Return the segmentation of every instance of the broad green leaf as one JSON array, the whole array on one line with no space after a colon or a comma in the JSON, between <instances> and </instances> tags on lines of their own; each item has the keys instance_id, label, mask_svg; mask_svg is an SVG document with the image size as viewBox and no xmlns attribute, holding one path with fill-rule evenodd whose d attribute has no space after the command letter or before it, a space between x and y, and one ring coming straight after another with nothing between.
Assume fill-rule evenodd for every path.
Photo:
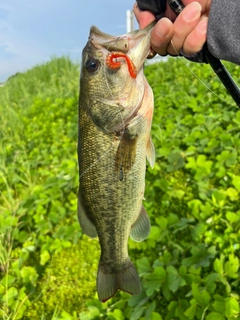
<instances>
[{"instance_id":1,"label":"broad green leaf","mask_svg":"<svg viewBox=\"0 0 240 320\"><path fill-rule=\"evenodd\" d=\"M178 306L178 302L176 301L171 301L168 305L168 307L167 307L169 311L166 317L166 320L170 320L174 318L175 317L175 313Z\"/></svg>"},{"instance_id":2,"label":"broad green leaf","mask_svg":"<svg viewBox=\"0 0 240 320\"><path fill-rule=\"evenodd\" d=\"M156 301L155 301L151 303L149 307L145 310L145 316L146 320L150 320L151 318L152 313L153 313L156 308Z\"/></svg>"},{"instance_id":3,"label":"broad green leaf","mask_svg":"<svg viewBox=\"0 0 240 320\"><path fill-rule=\"evenodd\" d=\"M179 217L175 214L171 213L167 216L168 225L170 226L178 222L179 221Z\"/></svg>"},{"instance_id":4,"label":"broad green leaf","mask_svg":"<svg viewBox=\"0 0 240 320\"><path fill-rule=\"evenodd\" d=\"M173 194L172 195L173 199L174 198L182 199L184 197L185 193L185 191L181 190L174 190Z\"/></svg>"},{"instance_id":5,"label":"broad green leaf","mask_svg":"<svg viewBox=\"0 0 240 320\"><path fill-rule=\"evenodd\" d=\"M100 311L97 307L93 306L88 306L88 311L89 309L88 315L90 319L93 319L100 316Z\"/></svg>"},{"instance_id":6,"label":"broad green leaf","mask_svg":"<svg viewBox=\"0 0 240 320\"><path fill-rule=\"evenodd\" d=\"M176 292L178 288L185 285L186 283L184 279L180 276L178 270L172 266L168 266L170 267L167 267L167 275L168 285L169 289L173 292Z\"/></svg>"},{"instance_id":7,"label":"broad green leaf","mask_svg":"<svg viewBox=\"0 0 240 320\"><path fill-rule=\"evenodd\" d=\"M38 275L36 271L33 267L28 267L26 266L22 268L20 272L22 278L25 283L33 283L31 284L35 285L38 278Z\"/></svg>"},{"instance_id":8,"label":"broad green leaf","mask_svg":"<svg viewBox=\"0 0 240 320\"><path fill-rule=\"evenodd\" d=\"M223 254L222 253L219 260L219 258L215 259L214 264L214 269L218 274L222 275L224 272L224 262L225 258Z\"/></svg>"},{"instance_id":9,"label":"broad green leaf","mask_svg":"<svg viewBox=\"0 0 240 320\"><path fill-rule=\"evenodd\" d=\"M178 301L178 305L175 312L176 316L182 320L189 320L184 313L184 312L189 306L189 304L187 300L185 299L179 299Z\"/></svg>"},{"instance_id":10,"label":"broad green leaf","mask_svg":"<svg viewBox=\"0 0 240 320\"><path fill-rule=\"evenodd\" d=\"M215 300L213 304L214 309L222 314L226 313L225 312L225 302L223 297L221 300L222 301Z\"/></svg>"},{"instance_id":11,"label":"broad green leaf","mask_svg":"<svg viewBox=\"0 0 240 320\"><path fill-rule=\"evenodd\" d=\"M158 226L162 229L166 229L168 222L167 218L160 216L161 217L156 217L156 219L155 219Z\"/></svg>"},{"instance_id":12,"label":"broad green leaf","mask_svg":"<svg viewBox=\"0 0 240 320\"><path fill-rule=\"evenodd\" d=\"M227 212L226 215L227 220L231 223L235 222L239 220L240 220L240 215L233 212Z\"/></svg>"},{"instance_id":13,"label":"broad green leaf","mask_svg":"<svg viewBox=\"0 0 240 320\"><path fill-rule=\"evenodd\" d=\"M136 307L135 307L130 317L130 320L139 320L143 313L145 308L141 306L140 307L138 306Z\"/></svg>"},{"instance_id":14,"label":"broad green leaf","mask_svg":"<svg viewBox=\"0 0 240 320\"><path fill-rule=\"evenodd\" d=\"M207 249L203 243L201 243L196 246L193 246L191 250L192 257L183 259L182 264L185 266L190 266L195 264L197 268L198 267L201 266L205 267L209 266L210 262L210 259L213 259L216 253L216 250L214 246L211 247Z\"/></svg>"},{"instance_id":15,"label":"broad green leaf","mask_svg":"<svg viewBox=\"0 0 240 320\"><path fill-rule=\"evenodd\" d=\"M206 284L206 288L209 293L215 292L215 289L217 285L218 274L216 273L211 273L208 277L207 275Z\"/></svg>"},{"instance_id":16,"label":"broad green leaf","mask_svg":"<svg viewBox=\"0 0 240 320\"><path fill-rule=\"evenodd\" d=\"M208 292L205 290L200 290L197 284L193 283L192 286L192 293L194 298L198 304L204 308L206 308L210 300L210 296Z\"/></svg>"},{"instance_id":17,"label":"broad green leaf","mask_svg":"<svg viewBox=\"0 0 240 320\"><path fill-rule=\"evenodd\" d=\"M151 315L151 320L162 320L162 316L158 313L156 312L152 312Z\"/></svg>"},{"instance_id":18,"label":"broad green leaf","mask_svg":"<svg viewBox=\"0 0 240 320\"><path fill-rule=\"evenodd\" d=\"M212 194L212 199L213 205L221 208L224 207L226 200L226 194L222 191L214 191Z\"/></svg>"},{"instance_id":19,"label":"broad green leaf","mask_svg":"<svg viewBox=\"0 0 240 320\"><path fill-rule=\"evenodd\" d=\"M232 183L235 188L239 191L240 191L240 176L234 176L232 180Z\"/></svg>"},{"instance_id":20,"label":"broad green leaf","mask_svg":"<svg viewBox=\"0 0 240 320\"><path fill-rule=\"evenodd\" d=\"M190 301L191 305L184 313L188 318L188 319L192 320L190 319L194 319L196 313L197 305L197 301L194 299L193 299Z\"/></svg>"},{"instance_id":21,"label":"broad green leaf","mask_svg":"<svg viewBox=\"0 0 240 320\"><path fill-rule=\"evenodd\" d=\"M113 312L109 312L109 314L108 314L111 318L111 319L115 320L113 319L120 320L124 320L124 315L122 311L118 309L114 309Z\"/></svg>"},{"instance_id":22,"label":"broad green leaf","mask_svg":"<svg viewBox=\"0 0 240 320\"><path fill-rule=\"evenodd\" d=\"M187 168L196 169L197 168L197 164L195 158L193 157L188 157L187 159L188 163L184 166Z\"/></svg>"},{"instance_id":23,"label":"broad green leaf","mask_svg":"<svg viewBox=\"0 0 240 320\"><path fill-rule=\"evenodd\" d=\"M192 236L195 241L200 240L200 239L202 235L206 230L207 228L206 223L200 222L197 224L196 225L192 231Z\"/></svg>"},{"instance_id":24,"label":"broad green leaf","mask_svg":"<svg viewBox=\"0 0 240 320\"><path fill-rule=\"evenodd\" d=\"M156 241L160 238L161 234L161 229L159 227L155 226L151 226L150 235L149 233L148 239L154 240Z\"/></svg>"},{"instance_id":25,"label":"broad green leaf","mask_svg":"<svg viewBox=\"0 0 240 320\"><path fill-rule=\"evenodd\" d=\"M171 171L177 170L183 167L184 165L184 159L180 153L172 152L171 152L167 158L169 163L168 167L167 165L167 171L169 172L173 172Z\"/></svg>"},{"instance_id":26,"label":"broad green leaf","mask_svg":"<svg viewBox=\"0 0 240 320\"><path fill-rule=\"evenodd\" d=\"M239 263L239 259L233 255L230 255L229 257L229 261L226 262L224 266L225 273L230 277L232 278L236 278L238 277Z\"/></svg>"},{"instance_id":27,"label":"broad green leaf","mask_svg":"<svg viewBox=\"0 0 240 320\"><path fill-rule=\"evenodd\" d=\"M17 280L16 277L15 275L15 277L9 274L3 277L2 278L0 283L6 288L7 288L13 285L13 283Z\"/></svg>"},{"instance_id":28,"label":"broad green leaf","mask_svg":"<svg viewBox=\"0 0 240 320\"><path fill-rule=\"evenodd\" d=\"M231 187L229 188L225 191L225 194L229 197L231 201L237 201L239 199L238 192L237 190Z\"/></svg>"},{"instance_id":29,"label":"broad green leaf","mask_svg":"<svg viewBox=\"0 0 240 320\"><path fill-rule=\"evenodd\" d=\"M154 185L155 187L159 187L163 192L167 192L168 190L168 182L164 179L158 179L154 181Z\"/></svg>"},{"instance_id":30,"label":"broad green leaf","mask_svg":"<svg viewBox=\"0 0 240 320\"><path fill-rule=\"evenodd\" d=\"M145 295L147 294L144 292L143 292L139 295L134 295L129 298L128 302L129 306L133 306L133 307L137 305L141 306L142 305L146 303L149 299L149 297Z\"/></svg>"},{"instance_id":31,"label":"broad green leaf","mask_svg":"<svg viewBox=\"0 0 240 320\"><path fill-rule=\"evenodd\" d=\"M231 297L230 298L226 298L225 300L225 304L226 308L225 313L226 317L237 316L239 314L240 310L239 305L239 300L238 302L235 298Z\"/></svg>"},{"instance_id":32,"label":"broad green leaf","mask_svg":"<svg viewBox=\"0 0 240 320\"><path fill-rule=\"evenodd\" d=\"M48 260L50 259L50 255L48 251L46 250L45 250L41 253L40 258L40 263L41 265L45 265Z\"/></svg>"},{"instance_id":33,"label":"broad green leaf","mask_svg":"<svg viewBox=\"0 0 240 320\"><path fill-rule=\"evenodd\" d=\"M237 153L233 151L234 152L231 152L227 150L223 150L220 155L219 155L216 157L218 161L216 166L218 167L220 166L227 165L225 166L229 167L233 165L236 164L237 158Z\"/></svg>"},{"instance_id":34,"label":"broad green leaf","mask_svg":"<svg viewBox=\"0 0 240 320\"><path fill-rule=\"evenodd\" d=\"M142 258L137 260L137 264L139 276L144 276L142 275L148 274L152 272L152 268L147 258L145 257Z\"/></svg>"},{"instance_id":35,"label":"broad green leaf","mask_svg":"<svg viewBox=\"0 0 240 320\"><path fill-rule=\"evenodd\" d=\"M71 314L67 313L69 312L64 311L62 312L61 313L61 318L65 320L73 320L73 316L72 318Z\"/></svg>"},{"instance_id":36,"label":"broad green leaf","mask_svg":"<svg viewBox=\"0 0 240 320\"><path fill-rule=\"evenodd\" d=\"M224 315L217 312L212 312L206 316L206 320L224 320L226 319Z\"/></svg>"},{"instance_id":37,"label":"broad green leaf","mask_svg":"<svg viewBox=\"0 0 240 320\"><path fill-rule=\"evenodd\" d=\"M160 266L155 268L152 274L149 274L145 276L146 282L144 286L145 286L147 294L150 295L155 291L159 289L162 285L166 278L166 272L164 268Z\"/></svg>"},{"instance_id":38,"label":"broad green leaf","mask_svg":"<svg viewBox=\"0 0 240 320\"><path fill-rule=\"evenodd\" d=\"M5 302L13 299L17 297L18 295L18 290L14 287L10 287L6 292L3 298L3 302L4 300Z\"/></svg>"},{"instance_id":39,"label":"broad green leaf","mask_svg":"<svg viewBox=\"0 0 240 320\"><path fill-rule=\"evenodd\" d=\"M190 208L193 215L197 218L199 217L200 209L200 207L202 203L199 199L193 199L195 200L190 200L188 203L188 207Z\"/></svg>"}]
</instances>

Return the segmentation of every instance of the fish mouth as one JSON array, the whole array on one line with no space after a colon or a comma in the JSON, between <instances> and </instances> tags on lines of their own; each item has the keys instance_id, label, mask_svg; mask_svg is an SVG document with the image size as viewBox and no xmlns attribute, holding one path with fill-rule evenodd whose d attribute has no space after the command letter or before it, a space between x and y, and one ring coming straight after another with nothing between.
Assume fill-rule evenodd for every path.
<instances>
[{"instance_id":1,"label":"fish mouth","mask_svg":"<svg viewBox=\"0 0 240 320\"><path fill-rule=\"evenodd\" d=\"M97 26L92 26L90 30L89 40L94 46L107 52L121 52L128 55L133 62L138 71L141 68L145 60L148 56L151 51L150 42L151 32L155 24L155 21L143 29L130 32L121 36L113 36L103 32L96 27Z\"/></svg>"}]
</instances>

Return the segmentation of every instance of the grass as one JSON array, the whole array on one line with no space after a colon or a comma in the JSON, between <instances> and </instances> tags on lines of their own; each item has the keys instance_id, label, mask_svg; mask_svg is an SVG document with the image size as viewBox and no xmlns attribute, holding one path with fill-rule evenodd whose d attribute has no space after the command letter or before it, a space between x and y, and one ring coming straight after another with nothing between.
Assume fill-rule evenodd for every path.
<instances>
[{"instance_id":1,"label":"grass","mask_svg":"<svg viewBox=\"0 0 240 320\"><path fill-rule=\"evenodd\" d=\"M38 179L42 179L39 173L40 162L44 159L48 161L47 157L37 151L35 151L34 162L30 152L37 150L41 150L41 147L33 149L31 144L37 141L38 133L41 129L38 125L44 125L44 121L40 124L36 123L37 119L34 119L34 113L37 109L39 118L44 118L47 123L50 116L47 109L40 109L45 105L47 106L55 103L61 97L62 101L59 105L65 101L77 100L79 88L78 80L79 76L79 65L71 61L66 57L54 58L50 61L42 65L37 66L26 72L9 78L5 85L0 87L0 204L0 319L7 320L19 319L23 311L23 306L30 296L22 292L22 298L15 300L15 291L20 298L20 288L12 284L13 278L17 281L21 279L20 269L16 263L22 248L18 247L19 243L19 233L23 224L22 218L25 216L26 209L22 208L23 202L30 198L35 186L39 183ZM13 271L13 263L19 271ZM42 141L47 140L47 137L42 137ZM76 111L75 111L77 119L77 109L75 104ZM29 231L29 236L34 235ZM72 142L76 141L76 135ZM54 315L53 319L57 319Z\"/></svg>"},{"instance_id":2,"label":"grass","mask_svg":"<svg viewBox=\"0 0 240 320\"><path fill-rule=\"evenodd\" d=\"M156 163L153 169L148 168L146 178L146 201L144 205L151 219L152 230L147 240L141 243L129 242L129 248L139 270L144 271L141 278L144 283L141 303L125 294L120 293L104 307L96 298L95 284L99 252L97 241L82 236L76 216L78 179L77 154L77 110L79 83L79 66L63 56L11 78L0 90L0 308L0 319L7 320L50 320L71 320L82 319L95 319L99 316L111 319L139 319L139 314L157 319L186 319L184 312L190 313L192 319L210 318L216 314L219 303L215 297L214 286L226 306L235 317L240 298L235 293L239 291L239 209L238 200L240 192L239 181L239 135L240 113L208 66L183 64L174 58L168 62L147 66L146 73L148 80L154 91L155 107L152 135L156 151ZM209 291L205 295L211 308L206 312L205 305L192 309L191 300L202 293L202 287ZM192 258L197 259L200 250L199 263L202 263L202 256L206 257L200 273L188 261ZM236 80L239 76L239 67L233 67L231 72ZM206 247L215 248L210 259L206 255ZM180 281L169 282L169 278L175 278L187 280L185 285ZM168 277L156 284L156 279L164 273ZM193 74L207 82L208 90ZM209 278L213 279L210 287Z\"/></svg>"}]
</instances>

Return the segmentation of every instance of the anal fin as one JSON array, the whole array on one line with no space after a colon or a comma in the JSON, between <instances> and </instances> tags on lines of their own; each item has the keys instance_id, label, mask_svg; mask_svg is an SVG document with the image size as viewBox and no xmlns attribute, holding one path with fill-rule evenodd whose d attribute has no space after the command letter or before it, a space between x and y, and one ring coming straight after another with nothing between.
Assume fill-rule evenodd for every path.
<instances>
[{"instance_id":1,"label":"anal fin","mask_svg":"<svg viewBox=\"0 0 240 320\"><path fill-rule=\"evenodd\" d=\"M82 199L79 191L78 202L78 217L81 228L83 232L87 235L92 238L95 238L97 235L96 227L94 225L90 220L87 215L83 205L82 203Z\"/></svg>"},{"instance_id":2,"label":"anal fin","mask_svg":"<svg viewBox=\"0 0 240 320\"><path fill-rule=\"evenodd\" d=\"M142 207L141 211L137 219L133 225L132 226L130 232L130 237L135 241L139 242L147 238L150 232L151 225L150 222L149 218L146 211L142 205Z\"/></svg>"}]
</instances>

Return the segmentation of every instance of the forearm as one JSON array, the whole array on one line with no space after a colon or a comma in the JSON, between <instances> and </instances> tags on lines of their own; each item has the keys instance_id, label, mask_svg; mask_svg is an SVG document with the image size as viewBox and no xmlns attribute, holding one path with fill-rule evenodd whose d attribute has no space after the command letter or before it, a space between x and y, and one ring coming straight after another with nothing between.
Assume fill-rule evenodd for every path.
<instances>
[{"instance_id":1,"label":"forearm","mask_svg":"<svg viewBox=\"0 0 240 320\"><path fill-rule=\"evenodd\" d=\"M161 55L171 54L176 55L182 50L186 56L199 52L206 41L210 52L217 58L230 61L240 65L240 0L181 0L186 7L177 18L173 13L167 4L167 0L138 0L139 8L134 5L134 12L141 28L143 28L157 17L166 17L158 22L152 33L151 45L154 50ZM193 10L196 9L196 1L201 5L199 9L198 14L194 19L188 20L189 14L193 14Z\"/></svg>"},{"instance_id":2,"label":"forearm","mask_svg":"<svg viewBox=\"0 0 240 320\"><path fill-rule=\"evenodd\" d=\"M220 59L227 60L235 63L240 64L240 0L213 0L211 6L209 19L207 33L207 41L208 47L211 53L216 57Z\"/></svg>"}]
</instances>

